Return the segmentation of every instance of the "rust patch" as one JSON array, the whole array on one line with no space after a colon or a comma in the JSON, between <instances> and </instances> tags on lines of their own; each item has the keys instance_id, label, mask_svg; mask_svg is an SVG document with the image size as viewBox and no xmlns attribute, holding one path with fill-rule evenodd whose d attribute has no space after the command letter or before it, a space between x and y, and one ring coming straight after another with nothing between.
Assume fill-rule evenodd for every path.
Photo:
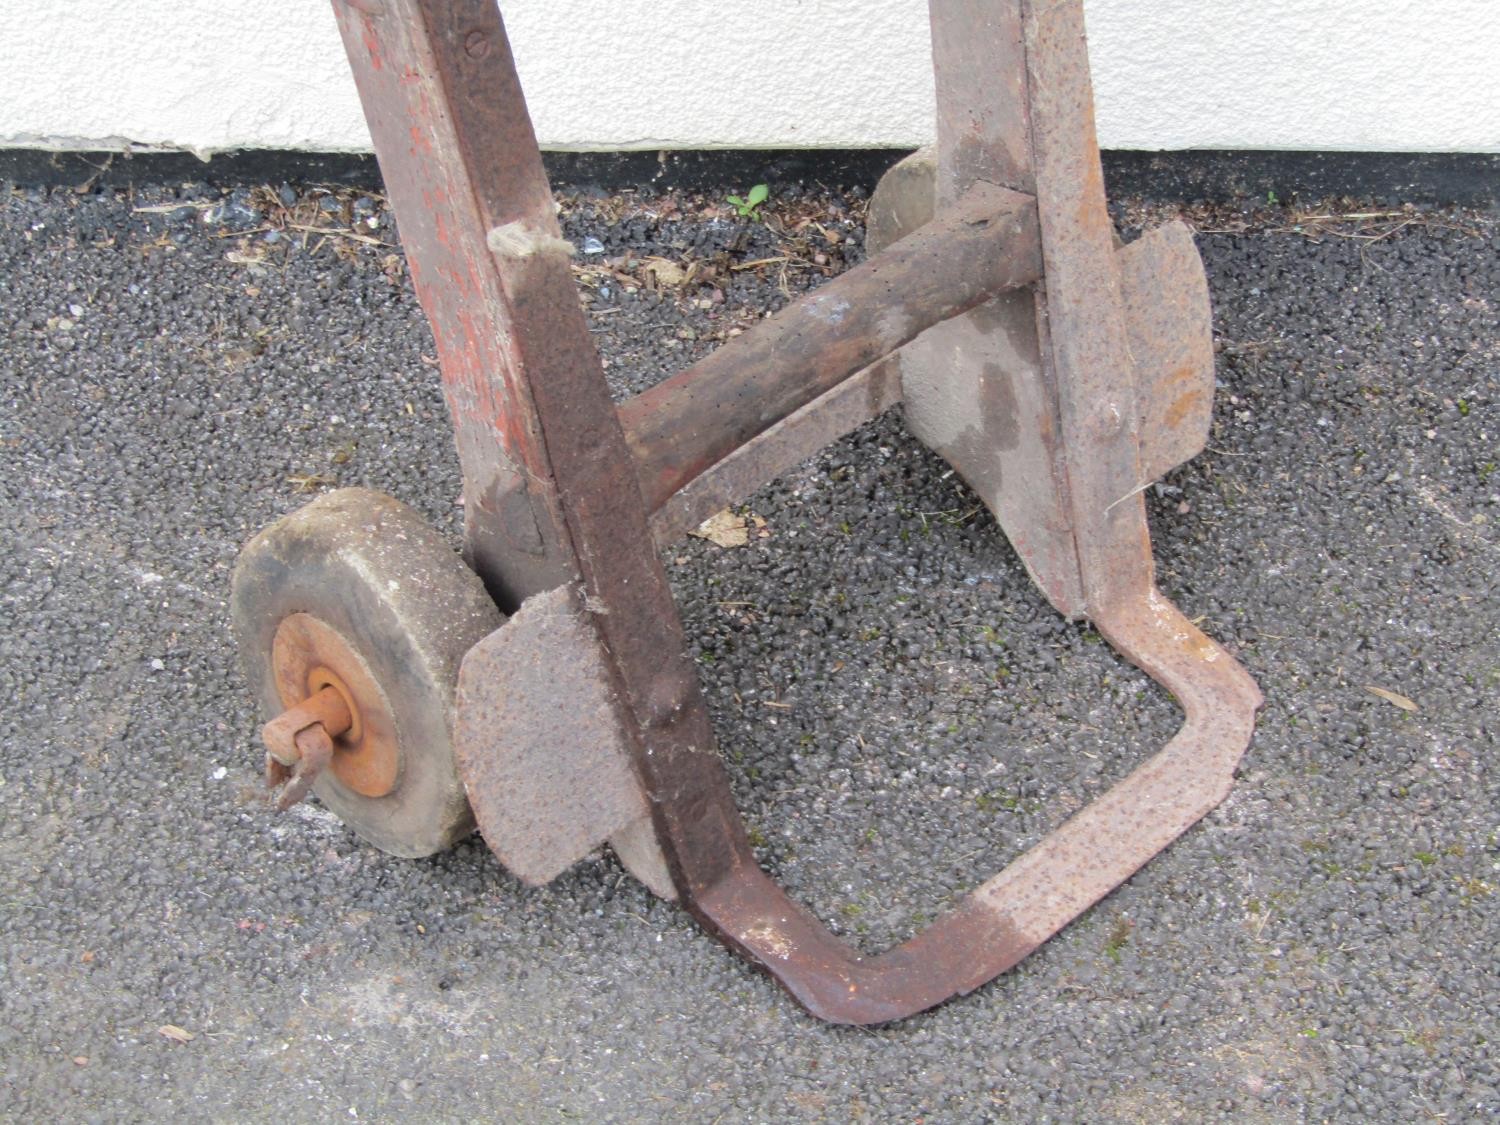
<instances>
[{"instance_id":1,"label":"rust patch","mask_svg":"<svg viewBox=\"0 0 1500 1125\"><path fill-rule=\"evenodd\" d=\"M345 788L367 797L381 797L393 791L399 781L401 766L397 725L388 699L363 658L339 632L316 617L303 613L289 616L279 625L273 641L272 664L278 691L284 706L291 709L299 707L328 687L333 687L348 706L351 723L343 730L327 730L333 741L329 770Z\"/></svg>"},{"instance_id":2,"label":"rust patch","mask_svg":"<svg viewBox=\"0 0 1500 1125\"><path fill-rule=\"evenodd\" d=\"M1203 394L1195 389L1178 397L1162 415L1163 424L1169 429L1177 429L1193 414L1201 410L1203 403ZM1185 373L1178 379L1186 377L1192 373Z\"/></svg>"}]
</instances>

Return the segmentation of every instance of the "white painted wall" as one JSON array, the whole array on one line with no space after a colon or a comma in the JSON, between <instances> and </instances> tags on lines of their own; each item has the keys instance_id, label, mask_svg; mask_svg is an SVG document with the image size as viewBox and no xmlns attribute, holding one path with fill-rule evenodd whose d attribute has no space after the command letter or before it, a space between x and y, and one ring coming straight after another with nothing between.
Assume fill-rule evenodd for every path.
<instances>
[{"instance_id":1,"label":"white painted wall","mask_svg":"<svg viewBox=\"0 0 1500 1125\"><path fill-rule=\"evenodd\" d=\"M1500 151L1500 0L1087 0L1101 139L1105 147ZM792 146L914 146L930 139L931 102L925 0L504 0L503 6L542 143L551 148L661 148ZM326 0L0 0L0 146L165 146L209 152L236 146L359 151L370 145Z\"/></svg>"}]
</instances>

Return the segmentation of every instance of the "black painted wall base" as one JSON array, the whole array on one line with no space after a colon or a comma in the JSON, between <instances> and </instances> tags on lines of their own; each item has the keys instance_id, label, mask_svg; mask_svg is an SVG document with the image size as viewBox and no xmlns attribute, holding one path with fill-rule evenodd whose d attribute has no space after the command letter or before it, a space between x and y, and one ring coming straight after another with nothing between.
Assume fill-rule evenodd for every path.
<instances>
[{"instance_id":1,"label":"black painted wall base","mask_svg":"<svg viewBox=\"0 0 1500 1125\"><path fill-rule=\"evenodd\" d=\"M1500 206L1500 154L1188 150L1156 152L1117 150L1103 153L1110 194L1177 202L1290 201L1345 197L1387 204ZM757 183L805 182L870 190L883 172L909 150L873 149L736 150L549 152L544 157L555 187L564 190L738 190ZM281 183L333 183L377 189L381 181L373 155L261 150L222 153L205 162L187 152L110 153L0 148L0 182L29 186L121 186L138 182Z\"/></svg>"}]
</instances>

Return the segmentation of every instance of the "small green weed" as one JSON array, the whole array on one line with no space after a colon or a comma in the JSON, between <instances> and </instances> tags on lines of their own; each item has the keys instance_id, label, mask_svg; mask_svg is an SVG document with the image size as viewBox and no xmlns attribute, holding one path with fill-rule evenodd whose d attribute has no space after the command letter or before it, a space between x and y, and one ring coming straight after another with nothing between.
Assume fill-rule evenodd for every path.
<instances>
[{"instance_id":1,"label":"small green weed","mask_svg":"<svg viewBox=\"0 0 1500 1125\"><path fill-rule=\"evenodd\" d=\"M1123 915L1119 915L1116 919L1104 946L1104 952L1114 964L1119 964L1121 960L1121 952L1130 939L1133 923Z\"/></svg>"},{"instance_id":2,"label":"small green weed","mask_svg":"<svg viewBox=\"0 0 1500 1125\"><path fill-rule=\"evenodd\" d=\"M760 220L760 207L768 201L770 193L768 185L764 183L753 186L744 199L736 195L729 195L726 201L734 207L739 217L754 220Z\"/></svg>"}]
</instances>

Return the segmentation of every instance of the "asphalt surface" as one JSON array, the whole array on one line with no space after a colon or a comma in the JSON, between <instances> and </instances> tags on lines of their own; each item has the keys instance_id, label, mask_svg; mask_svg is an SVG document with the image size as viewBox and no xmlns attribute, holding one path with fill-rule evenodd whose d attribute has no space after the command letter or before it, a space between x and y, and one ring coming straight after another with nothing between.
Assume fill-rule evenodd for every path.
<instances>
[{"instance_id":1,"label":"asphalt surface","mask_svg":"<svg viewBox=\"0 0 1500 1125\"><path fill-rule=\"evenodd\" d=\"M1220 389L1211 450L1150 493L1161 587L1249 666L1268 699L1232 797L1185 837L1009 975L936 1011L875 1031L827 1028L600 855L540 891L522 888L475 839L431 861L393 860L363 845L315 803L275 817L261 794L257 723L228 632L228 577L239 546L256 530L331 484L365 484L410 502L457 542L459 478L425 323L394 248L291 227L324 225L391 243L391 218L370 202L301 188L228 200L207 189L168 184L133 194L7 191L0 195L0 1112L4 1120L1036 1121L1470 1121L1499 1114L1500 789L1495 768L1500 707L1500 222L1492 215L1417 212L1334 224L1284 210L1195 214L1216 303ZM897 411L851 436L748 502L768 534L732 551L693 539L666 554L738 797L766 865L823 918L871 950L903 937L1039 838L1172 734L1175 708L1085 626L1062 622L1035 592L992 521L945 466L904 434ZM860 252L858 202L776 188L768 211L786 234L701 201L593 200L568 210L568 236L603 244L583 260L596 334L620 393L653 381ZM652 294L625 255L719 262L712 284Z\"/></svg>"}]
</instances>

